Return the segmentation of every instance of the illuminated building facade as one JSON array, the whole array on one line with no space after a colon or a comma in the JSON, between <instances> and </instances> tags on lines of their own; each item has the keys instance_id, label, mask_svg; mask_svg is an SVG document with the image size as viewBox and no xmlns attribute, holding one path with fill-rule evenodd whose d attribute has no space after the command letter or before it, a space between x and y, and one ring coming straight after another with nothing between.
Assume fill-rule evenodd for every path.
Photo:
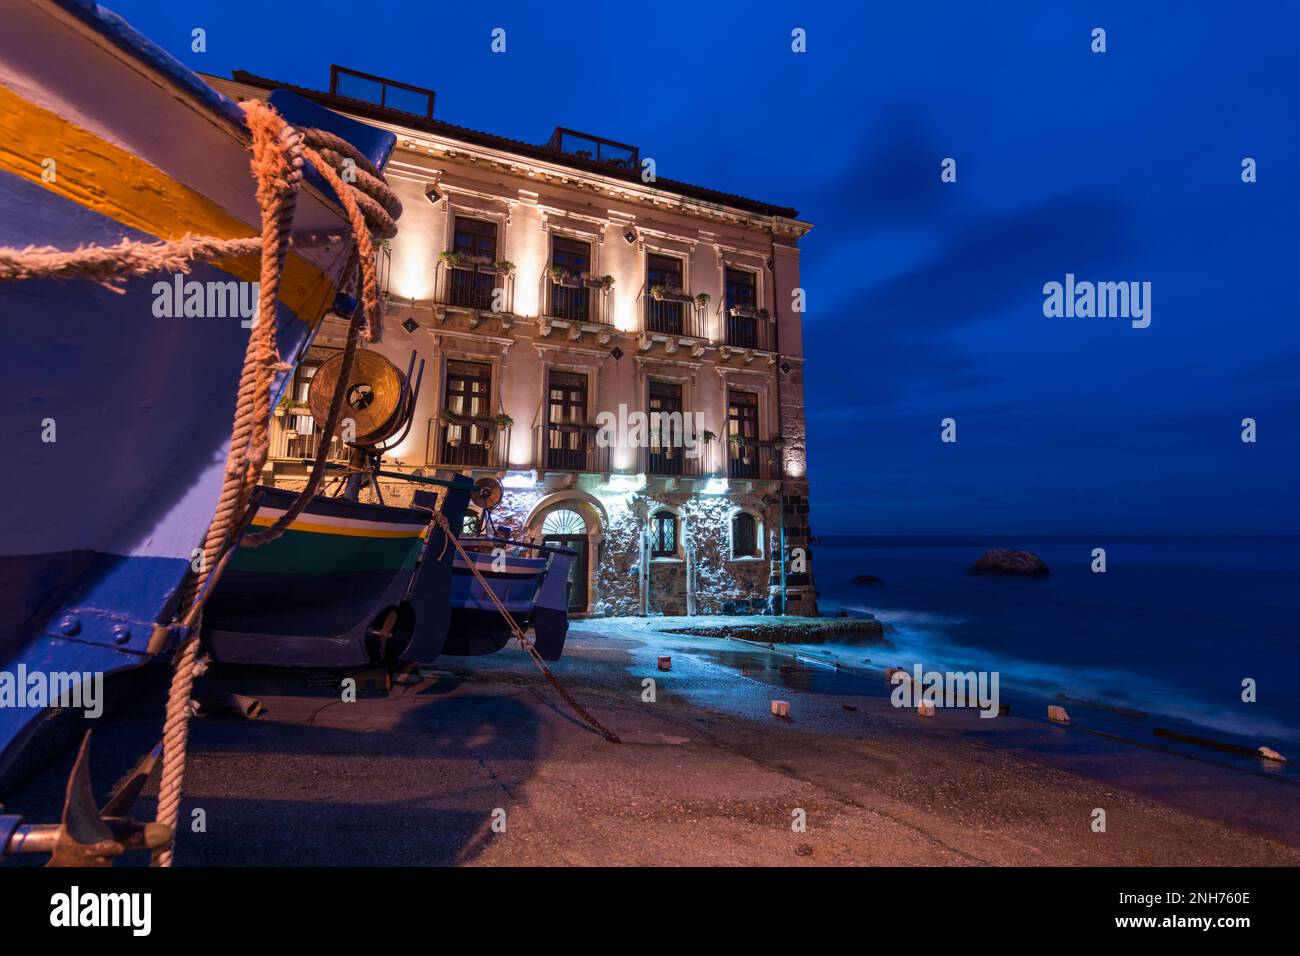
<instances>
[{"instance_id":1,"label":"illuminated building facade","mask_svg":"<svg viewBox=\"0 0 1300 956\"><path fill-rule=\"evenodd\" d=\"M798 240L811 228L791 209L652 176L653 163L635 147L559 128L544 146L525 143L433 120L433 92L335 68L329 94L288 87L331 108L394 132L399 142L386 176L405 204L398 237L380 253L387 308L384 343L376 347L404 370L413 351L426 365L413 429L385 466L409 472L498 476L507 488L497 523L580 552L569 601L573 614L816 613L808 512ZM273 467L277 482L302 475L299 459L315 452L311 419L290 409L278 421ZM234 98L262 97L282 84L236 71L233 80L210 80ZM314 366L307 361L290 398L301 399ZM383 485L384 499L402 503L408 485Z\"/></svg>"}]
</instances>

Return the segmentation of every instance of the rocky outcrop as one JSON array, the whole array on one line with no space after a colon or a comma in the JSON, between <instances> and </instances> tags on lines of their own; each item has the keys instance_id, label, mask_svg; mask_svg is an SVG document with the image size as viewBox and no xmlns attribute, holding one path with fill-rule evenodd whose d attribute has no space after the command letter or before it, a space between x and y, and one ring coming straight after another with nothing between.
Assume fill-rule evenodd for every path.
<instances>
[{"instance_id":1,"label":"rocky outcrop","mask_svg":"<svg viewBox=\"0 0 1300 956\"><path fill-rule=\"evenodd\" d=\"M854 577L850 583L855 585L864 586L881 586L885 583L882 579L874 575L862 574Z\"/></svg>"},{"instance_id":2,"label":"rocky outcrop","mask_svg":"<svg viewBox=\"0 0 1300 956\"><path fill-rule=\"evenodd\" d=\"M777 617L758 621L749 620L731 623L724 619L706 620L686 618L697 623L665 623L654 628L664 633L714 637L730 637L769 643L791 643L812 644L849 639L864 643L884 640L884 628L882 622L869 618L843 619Z\"/></svg>"},{"instance_id":3,"label":"rocky outcrop","mask_svg":"<svg viewBox=\"0 0 1300 956\"><path fill-rule=\"evenodd\" d=\"M1030 552L1002 549L990 549L967 569L969 573L976 574L1029 577L1047 576L1051 572L1042 560Z\"/></svg>"}]
</instances>

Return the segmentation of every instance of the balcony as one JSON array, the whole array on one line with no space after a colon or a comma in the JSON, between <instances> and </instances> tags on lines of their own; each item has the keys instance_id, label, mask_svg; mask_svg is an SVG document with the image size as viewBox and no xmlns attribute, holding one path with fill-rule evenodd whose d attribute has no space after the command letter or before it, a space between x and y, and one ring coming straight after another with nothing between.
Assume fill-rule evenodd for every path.
<instances>
[{"instance_id":1,"label":"balcony","mask_svg":"<svg viewBox=\"0 0 1300 956\"><path fill-rule=\"evenodd\" d=\"M272 423L269 455L269 459L285 461L300 461L306 459L314 459L318 451L322 431L316 425L310 414L300 414L287 408L283 414L277 414ZM345 462L349 459L350 449L335 436L331 442L330 461Z\"/></svg>"},{"instance_id":2,"label":"balcony","mask_svg":"<svg viewBox=\"0 0 1300 956\"><path fill-rule=\"evenodd\" d=\"M604 166L612 170L631 172L639 169L639 150L635 147L605 138L557 127L546 147L558 154L581 160L594 167Z\"/></svg>"},{"instance_id":3,"label":"balcony","mask_svg":"<svg viewBox=\"0 0 1300 956\"><path fill-rule=\"evenodd\" d=\"M513 310L513 292L514 286L513 265L506 262L497 263L450 258L440 258L435 273L435 303L442 306L474 311L510 315Z\"/></svg>"},{"instance_id":4,"label":"balcony","mask_svg":"<svg viewBox=\"0 0 1300 956\"><path fill-rule=\"evenodd\" d=\"M729 440L727 444L728 466L728 477L735 480L774 481L782 479L781 466L781 448L772 442L760 442L751 439L743 442Z\"/></svg>"},{"instance_id":5,"label":"balcony","mask_svg":"<svg viewBox=\"0 0 1300 956\"><path fill-rule=\"evenodd\" d=\"M694 354L698 356L709 342L706 318L703 307L688 293L664 292L659 295L647 294L643 296L643 330L641 334L642 350L646 351L656 341L665 342L669 353L675 352L683 340L689 340L693 345Z\"/></svg>"},{"instance_id":6,"label":"balcony","mask_svg":"<svg viewBox=\"0 0 1300 956\"><path fill-rule=\"evenodd\" d=\"M774 323L766 310L734 305L724 313L725 345L738 350L753 350L775 352Z\"/></svg>"},{"instance_id":7,"label":"balcony","mask_svg":"<svg viewBox=\"0 0 1300 956\"><path fill-rule=\"evenodd\" d=\"M451 422L430 418L426 428L426 465L459 469L474 469L497 470L503 468L507 457L505 451L509 446L509 428L499 429L491 418L459 418Z\"/></svg>"},{"instance_id":8,"label":"balcony","mask_svg":"<svg viewBox=\"0 0 1300 956\"><path fill-rule=\"evenodd\" d=\"M704 473L704 460L700 447L696 447L694 456L688 456L684 447L652 446L641 450L642 470L646 475L695 478L702 477Z\"/></svg>"},{"instance_id":9,"label":"balcony","mask_svg":"<svg viewBox=\"0 0 1300 956\"><path fill-rule=\"evenodd\" d=\"M539 470L605 474L610 471L609 458L610 448L597 445L595 426L554 424L543 427Z\"/></svg>"},{"instance_id":10,"label":"balcony","mask_svg":"<svg viewBox=\"0 0 1300 956\"><path fill-rule=\"evenodd\" d=\"M546 295L546 315L566 322L606 326L611 324L607 303L610 284L601 278L582 275L576 276L560 273L543 276Z\"/></svg>"}]
</instances>

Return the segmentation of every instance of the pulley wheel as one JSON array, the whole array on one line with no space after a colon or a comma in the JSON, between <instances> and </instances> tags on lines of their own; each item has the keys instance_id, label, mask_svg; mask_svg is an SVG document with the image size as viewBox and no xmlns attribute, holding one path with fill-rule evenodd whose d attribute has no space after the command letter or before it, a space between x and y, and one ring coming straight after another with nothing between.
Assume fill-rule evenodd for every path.
<instances>
[{"instance_id":1,"label":"pulley wheel","mask_svg":"<svg viewBox=\"0 0 1300 956\"><path fill-rule=\"evenodd\" d=\"M411 412L411 396L405 386L405 377L390 361L375 351L358 350L355 355L340 414L340 432L348 418L355 422L355 435L351 443L360 446L377 445L398 432L405 424ZM343 360L341 351L321 364L312 378L307 401L311 414L319 428L325 427Z\"/></svg>"}]
</instances>

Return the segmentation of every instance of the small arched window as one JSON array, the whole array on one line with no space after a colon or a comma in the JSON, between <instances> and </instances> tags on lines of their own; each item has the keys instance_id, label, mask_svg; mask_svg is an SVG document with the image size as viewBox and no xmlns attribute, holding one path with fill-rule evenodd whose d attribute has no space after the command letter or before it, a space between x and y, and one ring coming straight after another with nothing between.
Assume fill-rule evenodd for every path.
<instances>
[{"instance_id":1,"label":"small arched window","mask_svg":"<svg viewBox=\"0 0 1300 956\"><path fill-rule=\"evenodd\" d=\"M732 558L755 557L759 556L758 544L757 521L752 514L745 512L737 512L732 519Z\"/></svg>"},{"instance_id":2,"label":"small arched window","mask_svg":"<svg viewBox=\"0 0 1300 956\"><path fill-rule=\"evenodd\" d=\"M678 552L678 518L672 511L660 510L653 514L650 527L651 547L651 557L676 557Z\"/></svg>"}]
</instances>

